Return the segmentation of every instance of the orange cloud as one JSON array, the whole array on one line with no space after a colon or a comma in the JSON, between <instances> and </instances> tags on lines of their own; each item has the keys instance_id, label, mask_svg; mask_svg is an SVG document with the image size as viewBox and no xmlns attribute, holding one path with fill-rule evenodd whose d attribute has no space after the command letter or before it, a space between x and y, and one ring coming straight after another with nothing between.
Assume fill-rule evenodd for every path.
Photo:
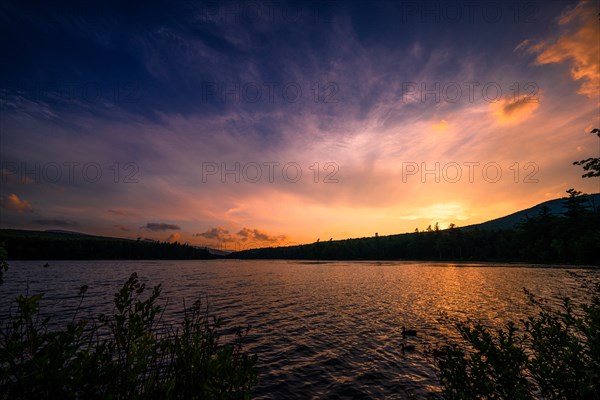
<instances>
[{"instance_id":1,"label":"orange cloud","mask_svg":"<svg viewBox=\"0 0 600 400\"><path fill-rule=\"evenodd\" d=\"M578 92L592 98L597 96L600 89L600 46L598 46L599 35L598 28L598 14L594 2L583 0L576 7L567 11L559 20L559 25L563 27L564 33L557 39L539 43L533 43L524 40L516 49L523 49L532 53L538 53L536 63L541 65L566 61L571 61L571 75L574 80L583 82Z\"/></svg>"},{"instance_id":2,"label":"orange cloud","mask_svg":"<svg viewBox=\"0 0 600 400\"><path fill-rule=\"evenodd\" d=\"M447 131L449 128L449 124L446 120L442 120L432 126L432 129L436 132L440 132Z\"/></svg>"},{"instance_id":3,"label":"orange cloud","mask_svg":"<svg viewBox=\"0 0 600 400\"><path fill-rule=\"evenodd\" d=\"M172 243L180 241L181 237L181 234L177 232L176 232L172 234L166 239L167 242Z\"/></svg>"},{"instance_id":4,"label":"orange cloud","mask_svg":"<svg viewBox=\"0 0 600 400\"><path fill-rule=\"evenodd\" d=\"M0 198L0 206L5 209L14 210L20 213L25 212L32 212L33 208L30 203L26 200L22 200L15 194L10 194L5 198Z\"/></svg>"},{"instance_id":5,"label":"orange cloud","mask_svg":"<svg viewBox=\"0 0 600 400\"><path fill-rule=\"evenodd\" d=\"M540 98L532 98L526 95L516 99L512 98L506 98L494 103L491 103L492 110L498 121L502 124L510 124L523 121L529 117L539 106Z\"/></svg>"},{"instance_id":6,"label":"orange cloud","mask_svg":"<svg viewBox=\"0 0 600 400\"><path fill-rule=\"evenodd\" d=\"M237 236L241 236L241 241L247 241L270 242L277 242L281 240L285 240L288 238L284 235L271 235L264 231L258 229L254 229L244 228L238 232L237 231Z\"/></svg>"}]
</instances>

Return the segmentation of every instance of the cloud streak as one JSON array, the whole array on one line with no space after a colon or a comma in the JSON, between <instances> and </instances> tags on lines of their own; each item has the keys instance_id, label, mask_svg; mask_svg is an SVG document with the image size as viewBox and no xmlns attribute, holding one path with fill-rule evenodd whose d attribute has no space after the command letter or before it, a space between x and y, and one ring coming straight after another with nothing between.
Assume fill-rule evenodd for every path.
<instances>
[{"instance_id":1,"label":"cloud streak","mask_svg":"<svg viewBox=\"0 0 600 400\"><path fill-rule=\"evenodd\" d=\"M38 219L31 221L34 223L38 225L47 226L68 227L77 225L76 223L63 219Z\"/></svg>"},{"instance_id":2,"label":"cloud streak","mask_svg":"<svg viewBox=\"0 0 600 400\"><path fill-rule=\"evenodd\" d=\"M559 37L540 42L523 41L517 48L524 49L529 52L537 54L535 62L539 65L567 62L571 64L570 74L573 79L582 83L577 93L583 94L591 98L597 98L600 88L600 46L598 46L598 13L597 4L592 1L583 0L578 3L576 7L568 10L559 18L558 23L561 33Z\"/></svg>"},{"instance_id":3,"label":"cloud streak","mask_svg":"<svg viewBox=\"0 0 600 400\"><path fill-rule=\"evenodd\" d=\"M156 232L160 232L170 230L180 230L181 228L177 225L165 223L147 223L145 227L147 229Z\"/></svg>"}]
</instances>

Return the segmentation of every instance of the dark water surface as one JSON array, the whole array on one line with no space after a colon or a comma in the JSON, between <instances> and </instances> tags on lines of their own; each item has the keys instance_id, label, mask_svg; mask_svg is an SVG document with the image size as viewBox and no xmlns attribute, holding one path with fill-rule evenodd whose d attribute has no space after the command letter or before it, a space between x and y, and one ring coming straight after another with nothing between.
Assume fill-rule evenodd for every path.
<instances>
[{"instance_id":1,"label":"dark water surface","mask_svg":"<svg viewBox=\"0 0 600 400\"><path fill-rule=\"evenodd\" d=\"M491 326L502 326L508 319L517 321L533 309L522 290L524 286L534 293L558 301L559 296L568 295L577 299L579 283L568 271L593 279L600 279L600 270L530 266L480 265L407 262L333 262L204 260L200 261L54 261L49 268L43 268L40 262L11 261L4 285L0 287L0 318L5 319L9 300L29 289L30 294L45 292L42 308L65 320L70 320L79 301L78 288L86 283L89 288L80 316L112 311L112 296L134 271L147 285L163 284L163 298L170 299L165 317L169 318L181 312L184 297L188 306L199 296L208 296L211 312L225 318L226 327L252 325L245 348L259 354L260 382L254 398L421 398L436 394L439 390L429 348L457 336L451 321L469 318L478 319ZM417 346L415 351L402 354L400 329L402 325L419 331L419 336L406 341Z\"/></svg>"}]
</instances>

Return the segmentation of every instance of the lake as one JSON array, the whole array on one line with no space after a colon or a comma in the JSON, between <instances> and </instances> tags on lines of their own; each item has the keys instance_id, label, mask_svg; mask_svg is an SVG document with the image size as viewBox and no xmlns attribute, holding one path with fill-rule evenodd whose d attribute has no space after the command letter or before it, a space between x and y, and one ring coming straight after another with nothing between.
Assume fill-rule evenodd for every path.
<instances>
[{"instance_id":1,"label":"lake","mask_svg":"<svg viewBox=\"0 0 600 400\"><path fill-rule=\"evenodd\" d=\"M70 321L79 300L77 295L80 285L90 286L79 315L93 315L111 311L113 295L134 271L149 286L162 283L164 299L169 299L166 318L171 318L182 310L184 297L188 306L199 296L209 302L211 312L225 318L228 335L237 326L251 325L252 329L245 342L245 348L258 354L261 381L254 394L254 398L420 398L438 393L439 389L429 349L457 336L452 321L469 318L480 320L490 326L502 326L508 320L518 320L533 310L522 288L557 302L564 294L580 300L579 279L571 275L569 271L593 280L600 280L600 270L571 267L560 268L525 265L431 263L421 262L323 262L272 260L202 260L198 261L52 261L49 268L42 268L42 262L13 261L0 290L0 318L6 319L8 303L16 294L45 292L42 308L60 319ZM419 336L405 341L416 346L415 351L402 354L401 326L419 330Z\"/></svg>"}]
</instances>

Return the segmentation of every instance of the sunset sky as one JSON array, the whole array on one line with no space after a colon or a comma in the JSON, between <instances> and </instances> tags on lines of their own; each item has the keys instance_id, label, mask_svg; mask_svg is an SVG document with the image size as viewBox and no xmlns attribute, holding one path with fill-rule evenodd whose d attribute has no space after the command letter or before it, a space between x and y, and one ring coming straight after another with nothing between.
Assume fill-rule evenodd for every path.
<instances>
[{"instance_id":1,"label":"sunset sky","mask_svg":"<svg viewBox=\"0 0 600 400\"><path fill-rule=\"evenodd\" d=\"M563 195L571 186L586 193L600 192L600 179L581 179L582 169L571 162L600 154L600 143L590 130L600 126L600 26L598 1L523 1L509 2L383 1L275 2L118 2L105 4L4 2L0 6L0 43L4 60L0 65L1 118L0 123L0 228L57 229L131 238L141 237L236 249L409 232L434 224L463 226L496 218Z\"/></svg>"}]
</instances>

